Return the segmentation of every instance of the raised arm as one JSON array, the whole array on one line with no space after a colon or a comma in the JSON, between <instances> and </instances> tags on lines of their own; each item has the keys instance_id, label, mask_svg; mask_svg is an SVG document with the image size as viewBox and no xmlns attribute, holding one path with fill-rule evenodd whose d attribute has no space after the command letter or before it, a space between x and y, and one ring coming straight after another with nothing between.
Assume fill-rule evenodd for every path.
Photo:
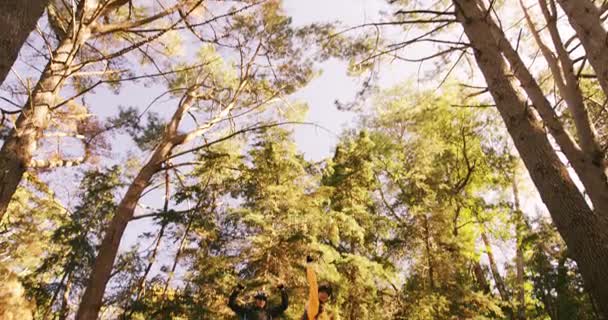
<instances>
[{"instance_id":1,"label":"raised arm","mask_svg":"<svg viewBox=\"0 0 608 320\"><path fill-rule=\"evenodd\" d=\"M314 320L318 313L319 307L318 289L318 285L316 275L312 261L312 257L307 257L306 272L307 279L309 286L309 296L306 313L308 317L308 320Z\"/></svg>"},{"instance_id":2,"label":"raised arm","mask_svg":"<svg viewBox=\"0 0 608 320\"><path fill-rule=\"evenodd\" d=\"M237 298L239 294L243 287L239 284L233 291L230 296L229 299L228 305L237 315L241 315L245 312L245 308L242 306L237 302Z\"/></svg>"},{"instance_id":3,"label":"raised arm","mask_svg":"<svg viewBox=\"0 0 608 320\"><path fill-rule=\"evenodd\" d=\"M282 284L277 287L280 290L281 294L281 303L279 306L272 308L270 314L274 317L281 315L288 307L288 295L284 286Z\"/></svg>"}]
</instances>

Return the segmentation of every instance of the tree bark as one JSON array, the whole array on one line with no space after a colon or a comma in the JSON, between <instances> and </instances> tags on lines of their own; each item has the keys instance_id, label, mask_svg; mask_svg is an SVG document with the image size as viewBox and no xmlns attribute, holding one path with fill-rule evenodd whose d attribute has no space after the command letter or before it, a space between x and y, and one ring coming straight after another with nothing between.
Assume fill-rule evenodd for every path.
<instances>
[{"instance_id":1,"label":"tree bark","mask_svg":"<svg viewBox=\"0 0 608 320\"><path fill-rule=\"evenodd\" d=\"M487 14L485 23L491 32L488 36L495 41L497 48L508 62L512 73L521 84L522 88L543 120L544 124L574 169L590 198L596 212L608 216L608 182L606 174L606 168L603 162L598 160L596 154L584 153L564 128L552 105L547 99L539 84L530 72L518 53L507 39L504 33L492 19L491 15ZM484 14L488 10L480 3L479 8Z\"/></svg>"},{"instance_id":2,"label":"tree bark","mask_svg":"<svg viewBox=\"0 0 608 320\"><path fill-rule=\"evenodd\" d=\"M118 250L122 236L129 221L133 216L136 207L142 194L151 181L154 174L160 170L163 161L173 148L172 144L163 141L160 146L156 149L148 163L142 168L128 189L125 195L119 204L115 215L112 219L103 239L96 258L93 267L89 280L81 301L76 317L77 320L88 320L97 319L102 303L104 293L111 274L112 269Z\"/></svg>"},{"instance_id":3,"label":"tree bark","mask_svg":"<svg viewBox=\"0 0 608 320\"><path fill-rule=\"evenodd\" d=\"M49 124L51 110L54 106L56 96L62 88L65 81L71 71L71 66L76 54L84 43L90 38L90 31L88 27L82 26L75 37L68 37L64 39L53 53L53 58L49 61L42 74L38 83L31 93L30 98L23 107L20 115L15 123L15 127L11 130L0 151L0 209L0 221L6 212L9 203L32 159L37 148L38 141Z\"/></svg>"},{"instance_id":4,"label":"tree bark","mask_svg":"<svg viewBox=\"0 0 608 320\"><path fill-rule=\"evenodd\" d=\"M517 301L516 320L526 320L525 282L524 267L523 236L523 233L525 226L523 214L520 204L519 192L515 176L513 176L512 186L514 197L514 207L515 211L514 214L515 224L516 246L516 255L515 259L516 265L516 287Z\"/></svg>"},{"instance_id":5,"label":"tree bark","mask_svg":"<svg viewBox=\"0 0 608 320\"><path fill-rule=\"evenodd\" d=\"M539 0L541 10L546 22L555 50L557 54L557 58L543 42L540 33L536 28L533 21L524 5L522 0L520 2L530 29L534 38L547 62L559 91L572 115L580 145L583 152L596 162L601 161L602 155L601 147L597 137L597 133L587 111L584 101L583 93L579 85L577 77L574 71L574 64L565 48L558 30L556 9L553 0L551 0L553 10L551 12L545 0Z\"/></svg>"},{"instance_id":6,"label":"tree bark","mask_svg":"<svg viewBox=\"0 0 608 320\"><path fill-rule=\"evenodd\" d=\"M115 215L112 219L103 239L94 263L93 268L76 316L76 320L84 320L97 319L102 303L103 297L119 247L121 239L128 223L134 215L136 206L141 196L155 174L162 169L162 164L166 161L175 147L183 144L206 132L217 123L225 119L235 105L234 100L214 118L203 125L185 134L180 134L177 129L184 115L193 104L196 98L189 90L173 115L171 120L165 128L164 136L148 161L142 168L129 187L126 193L119 204ZM242 90L247 82L245 80L236 91L235 96Z\"/></svg>"},{"instance_id":7,"label":"tree bark","mask_svg":"<svg viewBox=\"0 0 608 320\"><path fill-rule=\"evenodd\" d=\"M0 48L1 52L0 61L0 84L4 82L10 70L17 58L20 50L31 32L35 29L36 25L49 1L47 0L23 0L19 1L11 0L0 0L0 30L3 30L0 34Z\"/></svg>"},{"instance_id":8,"label":"tree bark","mask_svg":"<svg viewBox=\"0 0 608 320\"><path fill-rule=\"evenodd\" d=\"M489 262L490 266L490 269L496 285L496 287L503 301L508 303L510 299L504 282L499 272L493 253L489 239L485 231L481 231L481 235Z\"/></svg>"},{"instance_id":9,"label":"tree bark","mask_svg":"<svg viewBox=\"0 0 608 320\"><path fill-rule=\"evenodd\" d=\"M593 212L569 175L566 166L561 162L546 135L542 123L535 113L527 107L525 98L521 96L509 75L509 71L499 48L499 39L494 38L491 29L496 27L490 17L477 0L453 0L458 20L461 24L473 48L476 61L485 79L491 94L519 153L527 168L533 181L550 213L554 223L571 251L580 269L585 282L602 309L604 316L608 316L608 288L605 284L608 276L608 216Z\"/></svg>"},{"instance_id":10,"label":"tree bark","mask_svg":"<svg viewBox=\"0 0 608 320\"><path fill-rule=\"evenodd\" d=\"M425 214L423 217L423 224L425 239L425 245L427 257L427 264L429 275L429 281L430 291L433 291L435 288L433 259L432 254L430 228L428 218Z\"/></svg>"},{"instance_id":11,"label":"tree bark","mask_svg":"<svg viewBox=\"0 0 608 320\"><path fill-rule=\"evenodd\" d=\"M473 265L473 271L478 284L483 291L483 292L487 294L491 294L490 286L489 285L480 262L475 262Z\"/></svg>"},{"instance_id":12,"label":"tree bark","mask_svg":"<svg viewBox=\"0 0 608 320\"><path fill-rule=\"evenodd\" d=\"M557 0L557 1L566 14L571 25L575 31L585 50L587 57L597 76L598 81L605 95L608 96L608 52L607 33L602 23L600 16L600 10L590 0Z\"/></svg>"}]
</instances>

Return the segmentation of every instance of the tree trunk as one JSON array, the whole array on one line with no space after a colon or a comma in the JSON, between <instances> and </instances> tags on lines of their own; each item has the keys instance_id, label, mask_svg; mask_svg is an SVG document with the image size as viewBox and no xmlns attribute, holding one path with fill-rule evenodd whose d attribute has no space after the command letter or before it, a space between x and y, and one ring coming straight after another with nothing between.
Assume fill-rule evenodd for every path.
<instances>
[{"instance_id":1,"label":"tree trunk","mask_svg":"<svg viewBox=\"0 0 608 320\"><path fill-rule=\"evenodd\" d=\"M485 246L486 254L488 257L491 272L495 282L497 290L498 290L501 297L504 302L509 302L509 295L501 275L500 275L493 253L489 239L485 231L481 231L481 236Z\"/></svg>"},{"instance_id":2,"label":"tree trunk","mask_svg":"<svg viewBox=\"0 0 608 320\"><path fill-rule=\"evenodd\" d=\"M423 224L425 239L425 245L427 257L427 264L429 275L429 281L430 291L433 291L435 287L434 274L434 268L433 263L431 243L430 237L430 228L427 215L423 216Z\"/></svg>"},{"instance_id":3,"label":"tree trunk","mask_svg":"<svg viewBox=\"0 0 608 320\"><path fill-rule=\"evenodd\" d=\"M70 275L67 280L64 291L62 303L59 313L59 320L65 320L68 318L69 312L69 297L71 292L72 284L72 279L71 275Z\"/></svg>"},{"instance_id":4,"label":"tree trunk","mask_svg":"<svg viewBox=\"0 0 608 320\"><path fill-rule=\"evenodd\" d=\"M597 76L598 81L605 95L608 96L608 52L607 33L602 23L600 16L600 10L590 0L556 0L560 5L566 14L581 43L585 49L586 55Z\"/></svg>"},{"instance_id":5,"label":"tree trunk","mask_svg":"<svg viewBox=\"0 0 608 320\"><path fill-rule=\"evenodd\" d=\"M49 0L23 0L19 1L11 0L0 0L0 30L3 30L0 34L0 84L4 82L10 70L18 56L19 52L29 35L35 28L38 21L42 15Z\"/></svg>"},{"instance_id":6,"label":"tree trunk","mask_svg":"<svg viewBox=\"0 0 608 320\"><path fill-rule=\"evenodd\" d=\"M596 212L608 216L608 184L605 166L602 161L598 161L597 154L584 153L564 128L552 105L547 99L544 92L523 61L518 53L508 40L500 27L492 20L491 15L486 15L487 21L484 22L491 31L489 35L496 44L497 48L509 63L511 72L521 84L522 88L543 120L544 124L555 140L575 171L589 196ZM486 8L478 8L485 13Z\"/></svg>"},{"instance_id":7,"label":"tree trunk","mask_svg":"<svg viewBox=\"0 0 608 320\"><path fill-rule=\"evenodd\" d=\"M546 22L557 56L557 59L554 55L544 43L541 36L523 3L523 0L519 0L533 36L547 62L555 83L560 93L572 115L573 120L579 140L579 144L583 152L590 157L591 160L596 162L601 161L602 153L596 130L589 116L584 100L583 92L579 85L577 77L574 70L574 64L562 41L557 24L557 11L553 1L551 0L552 7L551 11L545 0L539 0L540 7Z\"/></svg>"},{"instance_id":8,"label":"tree trunk","mask_svg":"<svg viewBox=\"0 0 608 320\"><path fill-rule=\"evenodd\" d=\"M102 303L104 292L110 277L115 258L116 258L122 236L128 223L134 215L134 211L141 196L153 177L162 167L163 162L165 162L175 147L186 143L210 130L215 124L225 119L236 104L232 102L220 112L217 116L188 133L182 134L177 131L183 117L196 99L196 95L189 89L166 127L161 141L146 164L142 168L127 190L118 207L116 214L112 219L103 239L93 266L91 274L76 316L76 320L84 320L97 319ZM241 82L236 94L243 89L247 81ZM199 86L192 86L192 91Z\"/></svg>"},{"instance_id":9,"label":"tree trunk","mask_svg":"<svg viewBox=\"0 0 608 320\"><path fill-rule=\"evenodd\" d=\"M50 121L50 112L54 105L56 96L62 88L65 81L71 70L71 65L77 52L80 48L90 37L89 27L80 27L76 38L66 37L53 54L54 59L50 60L43 72L38 83L31 94L15 124L15 127L11 130L0 151L0 201L0 221L6 212L9 203L32 159L37 148L38 142Z\"/></svg>"},{"instance_id":10,"label":"tree trunk","mask_svg":"<svg viewBox=\"0 0 608 320\"><path fill-rule=\"evenodd\" d=\"M172 267L166 280L165 286L164 286L162 295L163 303L164 304L166 300L166 294L168 290L178 264L182 256L182 253L187 243L188 236L194 219L194 214L189 220L187 226L185 230L173 262Z\"/></svg>"},{"instance_id":11,"label":"tree trunk","mask_svg":"<svg viewBox=\"0 0 608 320\"><path fill-rule=\"evenodd\" d=\"M483 292L487 294L491 294L491 292L490 287L486 278L482 267L480 263L476 261L473 265L473 271L478 284L483 291Z\"/></svg>"},{"instance_id":12,"label":"tree trunk","mask_svg":"<svg viewBox=\"0 0 608 320\"><path fill-rule=\"evenodd\" d=\"M511 78L510 73L499 49L498 41L493 37L490 16L480 7L478 2L473 0L453 0L458 20L461 24L474 50L476 61L485 79L492 96L518 151L528 170L533 181L550 213L554 223L571 251L586 283L602 310L604 316L608 316L608 288L605 284L608 278L608 216L594 213L589 206L569 175L566 166L561 162L546 135L542 124L535 113L527 107L525 98L521 96Z\"/></svg>"},{"instance_id":13,"label":"tree trunk","mask_svg":"<svg viewBox=\"0 0 608 320\"><path fill-rule=\"evenodd\" d=\"M516 320L525 320L526 318L525 284L524 273L524 268L523 237L523 233L525 226L523 214L521 210L518 188L515 176L513 176L512 186L513 188L515 213L514 211L516 242L516 255L515 259L516 265L516 281L517 301Z\"/></svg>"},{"instance_id":14,"label":"tree trunk","mask_svg":"<svg viewBox=\"0 0 608 320\"><path fill-rule=\"evenodd\" d=\"M118 206L116 213L106 231L94 263L93 268L76 316L76 320L88 320L97 319L102 303L104 292L110 277L115 258L116 258L122 236L128 223L133 216L138 202L141 196L156 172L161 169L162 163L174 146L165 140L157 148L147 164L141 169Z\"/></svg>"}]
</instances>

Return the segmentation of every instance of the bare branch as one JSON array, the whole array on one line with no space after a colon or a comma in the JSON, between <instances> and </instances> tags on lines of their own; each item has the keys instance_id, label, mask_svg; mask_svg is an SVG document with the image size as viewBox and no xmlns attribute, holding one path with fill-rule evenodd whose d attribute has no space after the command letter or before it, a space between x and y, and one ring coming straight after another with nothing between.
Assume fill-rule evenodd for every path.
<instances>
[{"instance_id":1,"label":"bare branch","mask_svg":"<svg viewBox=\"0 0 608 320\"><path fill-rule=\"evenodd\" d=\"M302 125L308 125L319 126L313 123L305 122L289 121L291 122L284 122L267 124L248 127L234 132L230 134L215 140L211 141L199 146L172 155L167 159L172 159L191 153L210 147L214 145L233 138L236 136L249 132L263 130L275 127L286 125L293 125L297 124Z\"/></svg>"},{"instance_id":2,"label":"bare branch","mask_svg":"<svg viewBox=\"0 0 608 320\"><path fill-rule=\"evenodd\" d=\"M454 13L447 10L450 10L451 6L444 11L426 10L399 10L395 12L395 15L407 15L426 14L430 14L439 16L441 15L445 15L454 16Z\"/></svg>"},{"instance_id":3,"label":"bare branch","mask_svg":"<svg viewBox=\"0 0 608 320\"><path fill-rule=\"evenodd\" d=\"M73 68L81 68L87 65L98 62L110 60L123 55L136 49L144 45L156 40L168 32L175 29L176 26L180 24L182 21L181 19L164 29L163 29L157 33L142 40L132 45L110 54L94 59L86 61ZM187 16L193 12L204 0L199 0L196 5L189 10L185 16Z\"/></svg>"},{"instance_id":4,"label":"bare branch","mask_svg":"<svg viewBox=\"0 0 608 320\"><path fill-rule=\"evenodd\" d=\"M184 4L177 4L163 11L145 18L139 20L133 21L128 20L120 23L116 23L104 25L100 25L95 27L91 30L95 35L96 37L111 33L118 31L126 31L129 29L140 27L172 14L180 9Z\"/></svg>"}]
</instances>

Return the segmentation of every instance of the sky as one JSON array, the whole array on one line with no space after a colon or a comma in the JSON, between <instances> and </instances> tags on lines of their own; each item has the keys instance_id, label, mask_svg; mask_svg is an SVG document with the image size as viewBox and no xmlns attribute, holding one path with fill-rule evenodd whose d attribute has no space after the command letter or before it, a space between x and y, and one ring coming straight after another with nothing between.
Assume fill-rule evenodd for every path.
<instances>
[{"instance_id":1,"label":"sky","mask_svg":"<svg viewBox=\"0 0 608 320\"><path fill-rule=\"evenodd\" d=\"M350 102L355 99L355 94L361 87L361 79L348 77L346 73L347 62L332 59L318 66L322 69L322 74L292 97L306 101L309 105L308 117L306 121L316 123L323 129L308 126L295 129L295 139L299 149L308 160L318 161L331 156L339 135L344 129L351 128L357 123L357 113L338 110L335 105L335 101ZM338 22L345 27L380 21L382 14L391 12L386 0L284 0L284 7L288 15L292 16L294 25L299 26L313 23ZM395 62L380 65L378 84L383 88L389 87L416 77L417 65ZM411 54L417 55L417 50L413 49Z\"/></svg>"},{"instance_id":2,"label":"sky","mask_svg":"<svg viewBox=\"0 0 608 320\"><path fill-rule=\"evenodd\" d=\"M353 112L339 111L336 107L334 101L350 101L354 100L354 93L360 88L360 81L346 76L346 63L333 59L321 65L322 74L301 91L294 95L294 99L301 99L307 102L309 106L309 111L307 121L315 123L328 130L311 127L300 127L295 130L295 139L299 149L308 160L320 160L330 155L340 133L344 129L352 126L356 120L356 116ZM372 21L378 18L378 14L385 6L383 0L285 0L284 7L288 15L292 16L294 25L304 25L313 23L338 21L345 25L352 26Z\"/></svg>"}]
</instances>

